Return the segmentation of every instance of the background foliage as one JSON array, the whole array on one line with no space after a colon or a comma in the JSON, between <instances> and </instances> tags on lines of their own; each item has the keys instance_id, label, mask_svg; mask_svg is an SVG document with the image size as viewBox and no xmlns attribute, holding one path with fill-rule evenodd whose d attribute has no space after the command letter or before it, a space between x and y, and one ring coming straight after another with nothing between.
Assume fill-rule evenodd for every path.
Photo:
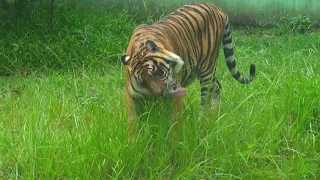
<instances>
[{"instance_id":1,"label":"background foliage","mask_svg":"<svg viewBox=\"0 0 320 180\"><path fill-rule=\"evenodd\" d=\"M141 23L151 23L168 13L171 9L167 6L157 5L152 1L129 1L125 3L120 1L52 0L48 1L40 0L1 0L0 23L0 32L1 36L0 43L0 57L2 62L0 68L0 74L11 74L18 69L21 71L30 71L45 67L49 67L55 69L59 69L68 67L72 64L79 66L91 67L89 66L101 67L101 64L110 63L117 63L125 45L131 35L132 27ZM275 23L271 26L253 22L247 26L264 28L277 27L284 32L291 31L303 33L308 31L312 25L310 18L303 16L296 17L285 17L280 21Z\"/></svg>"}]
</instances>

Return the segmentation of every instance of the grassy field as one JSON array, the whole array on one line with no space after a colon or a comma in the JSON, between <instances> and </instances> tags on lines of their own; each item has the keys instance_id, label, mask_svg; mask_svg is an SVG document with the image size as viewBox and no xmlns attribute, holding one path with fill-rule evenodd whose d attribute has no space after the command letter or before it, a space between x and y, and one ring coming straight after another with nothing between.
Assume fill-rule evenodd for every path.
<instances>
[{"instance_id":1,"label":"grassy field","mask_svg":"<svg viewBox=\"0 0 320 180\"><path fill-rule=\"evenodd\" d=\"M0 179L165 179L320 179L320 173L320 71L319 53L320 47L320 32L315 31L304 34L297 34L276 29L267 30L255 29L236 30L233 34L236 47L236 56L239 67L243 74L248 74L250 64L255 63L257 67L257 78L252 84L244 86L236 82L228 71L221 52L218 75L223 87L223 100L216 119L209 113L201 114L198 110L200 100L198 83L194 84L188 88L188 95L184 101L184 125L180 140L168 138L169 125L167 116L162 113L157 104L144 114L136 144L128 142L124 94L125 87L121 64L119 58L125 50L132 31L137 24L123 13L117 14L107 13L87 16L76 15L58 16L54 29L49 33L45 31L45 27L32 28L22 23L10 31L0 30L7 35L0 40L0 54L2 75L0 79Z\"/></svg>"}]
</instances>

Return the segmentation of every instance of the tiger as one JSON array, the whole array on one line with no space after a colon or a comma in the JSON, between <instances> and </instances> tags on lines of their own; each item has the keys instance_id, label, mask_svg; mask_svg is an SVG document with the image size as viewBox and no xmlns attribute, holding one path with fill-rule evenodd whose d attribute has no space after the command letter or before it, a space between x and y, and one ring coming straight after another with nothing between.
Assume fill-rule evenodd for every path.
<instances>
[{"instance_id":1,"label":"tiger","mask_svg":"<svg viewBox=\"0 0 320 180\"><path fill-rule=\"evenodd\" d=\"M201 90L201 99L200 108L209 106L212 111L218 109L221 101L222 86L216 75L218 59L221 44L222 44L227 66L233 77L237 81L242 84L249 84L254 80L256 72L255 64L251 64L250 69L250 74L248 77L242 76L238 69L234 55L234 50L231 31L231 26L227 14L221 9L214 4L206 3L195 3L185 5L151 25L143 24L136 27L129 42L126 52L121 58L124 68L126 84L126 93L127 113L129 121L129 135L133 136L135 120L141 115L141 107L139 101L160 98L164 98L169 99L174 105L173 117L174 121L181 121L181 118L183 99L187 94L186 87L198 78Z\"/></svg>"}]
</instances>

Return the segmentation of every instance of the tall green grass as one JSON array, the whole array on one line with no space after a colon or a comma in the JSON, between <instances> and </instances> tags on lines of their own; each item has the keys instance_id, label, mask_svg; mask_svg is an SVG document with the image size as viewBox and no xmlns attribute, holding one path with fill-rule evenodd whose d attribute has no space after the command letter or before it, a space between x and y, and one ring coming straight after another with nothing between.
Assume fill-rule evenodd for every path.
<instances>
[{"instance_id":1,"label":"tall green grass","mask_svg":"<svg viewBox=\"0 0 320 180\"><path fill-rule=\"evenodd\" d=\"M2 61L0 69L0 73L3 72L12 74L14 71L23 69L29 71L36 71L43 69L67 69L72 65L90 67L100 67L106 64L117 64L119 57L130 38L132 32L137 23L124 10L118 13L114 13L107 11L101 11L93 13L85 10L76 13L73 9L60 7L56 10L52 26L46 18L41 18L41 14L33 18L19 19L14 23L6 24L0 24L0 34L3 34L0 40L0 57Z\"/></svg>"},{"instance_id":2,"label":"tall green grass","mask_svg":"<svg viewBox=\"0 0 320 180\"><path fill-rule=\"evenodd\" d=\"M219 112L215 114L199 112L199 88L197 82L188 88L188 96L184 99L183 126L180 139L173 139L167 136L171 127L164 103L156 103L143 115L136 143L128 143L124 93L125 87L122 66L119 59L126 47L132 31L137 23L124 13L107 13L103 15L99 14L84 16L70 13L62 16L60 24L48 34L40 29L22 28L10 31L0 44L0 58L6 62L1 64L2 70L12 72L12 76L0 77L0 179L172 179L176 178L187 179L318 179L320 172L319 124L320 118L320 88L319 65L320 33L316 31L311 33L300 35L290 33L278 35L277 29L265 31L257 29L239 30L234 32L237 62L242 73L247 74L249 66L253 61L257 66L257 78L252 84L244 86L236 82L227 70L222 53L217 74L223 86L223 99ZM28 71L28 75L19 72L24 70Z\"/></svg>"}]
</instances>

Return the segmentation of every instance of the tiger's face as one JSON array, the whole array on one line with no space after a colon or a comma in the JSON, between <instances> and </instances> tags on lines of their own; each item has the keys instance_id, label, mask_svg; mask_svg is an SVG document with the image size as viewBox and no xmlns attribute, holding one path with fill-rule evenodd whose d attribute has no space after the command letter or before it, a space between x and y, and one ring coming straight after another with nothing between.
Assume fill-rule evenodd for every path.
<instances>
[{"instance_id":1,"label":"tiger's face","mask_svg":"<svg viewBox=\"0 0 320 180\"><path fill-rule=\"evenodd\" d=\"M140 97L146 97L150 96L154 97L165 96L182 96L185 94L185 90L177 87L177 83L176 75L181 69L184 64L183 60L177 55L158 46L152 41L147 41L138 52L131 57L127 55L122 56L122 62L128 69L130 81L131 85L127 88L131 96Z\"/></svg>"}]
</instances>

